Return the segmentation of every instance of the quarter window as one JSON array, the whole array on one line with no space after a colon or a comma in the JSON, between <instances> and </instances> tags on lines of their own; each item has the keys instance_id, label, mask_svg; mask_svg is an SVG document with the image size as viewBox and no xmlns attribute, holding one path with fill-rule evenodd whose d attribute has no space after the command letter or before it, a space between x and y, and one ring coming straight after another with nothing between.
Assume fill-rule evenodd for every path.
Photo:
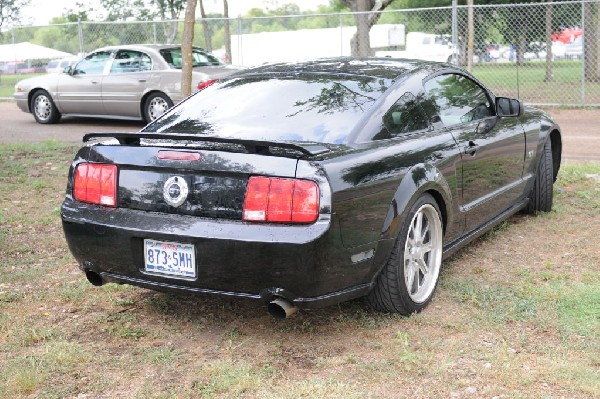
<instances>
[{"instance_id":1,"label":"quarter window","mask_svg":"<svg viewBox=\"0 0 600 399\"><path fill-rule=\"evenodd\" d=\"M387 132L380 132L374 139L383 139L393 137L400 134L413 132L426 129L428 128L428 120L422 108L420 107L418 99L411 93L407 92L396 102L384 116L384 124Z\"/></svg>"},{"instance_id":2,"label":"quarter window","mask_svg":"<svg viewBox=\"0 0 600 399\"><path fill-rule=\"evenodd\" d=\"M446 126L451 126L485 118L494 115L493 109L487 93L476 83L472 80L462 75L454 74L445 74L433 78L427 81L424 86L428 96L435 104L437 112L442 122Z\"/></svg>"}]
</instances>

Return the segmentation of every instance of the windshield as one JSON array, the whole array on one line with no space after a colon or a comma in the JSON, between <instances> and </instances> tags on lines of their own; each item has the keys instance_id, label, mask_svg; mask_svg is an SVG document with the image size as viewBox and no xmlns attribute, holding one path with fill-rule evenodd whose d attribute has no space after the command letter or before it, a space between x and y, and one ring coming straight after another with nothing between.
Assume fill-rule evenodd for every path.
<instances>
[{"instance_id":1,"label":"windshield","mask_svg":"<svg viewBox=\"0 0 600 399\"><path fill-rule=\"evenodd\" d=\"M161 118L145 128L145 132L182 133L191 133L242 139L272 141L299 141L344 144L359 120L388 87L391 81L363 76L298 75L293 77L274 77L270 75L239 78L235 78L209 87L196 94Z\"/></svg>"},{"instance_id":2,"label":"windshield","mask_svg":"<svg viewBox=\"0 0 600 399\"><path fill-rule=\"evenodd\" d=\"M192 67L207 66L213 66L224 65L221 61L213 55L197 48L192 49ZM174 68L178 69L182 69L182 53L180 47L175 47L173 48L161 49L160 52L161 56L165 59L166 62Z\"/></svg>"}]
</instances>

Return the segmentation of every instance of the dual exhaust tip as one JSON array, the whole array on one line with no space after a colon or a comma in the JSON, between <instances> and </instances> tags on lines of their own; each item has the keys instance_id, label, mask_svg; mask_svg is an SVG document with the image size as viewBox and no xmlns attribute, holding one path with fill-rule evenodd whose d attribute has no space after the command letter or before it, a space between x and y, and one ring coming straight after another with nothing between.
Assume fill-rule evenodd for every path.
<instances>
[{"instance_id":1,"label":"dual exhaust tip","mask_svg":"<svg viewBox=\"0 0 600 399\"><path fill-rule=\"evenodd\" d=\"M276 319L281 320L285 319L293 315L298 311L298 307L294 305L289 301L283 298L279 297L269 302L267 308L269 313ZM101 276L97 273L89 269L86 269L85 272L86 277L91 284L95 286L101 286L104 282Z\"/></svg>"}]
</instances>

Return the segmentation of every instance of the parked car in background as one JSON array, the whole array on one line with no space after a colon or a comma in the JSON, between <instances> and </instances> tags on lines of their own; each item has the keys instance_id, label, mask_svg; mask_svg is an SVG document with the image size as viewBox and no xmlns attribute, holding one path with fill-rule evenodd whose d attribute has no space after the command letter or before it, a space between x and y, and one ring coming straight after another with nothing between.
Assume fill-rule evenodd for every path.
<instances>
[{"instance_id":1,"label":"parked car in background","mask_svg":"<svg viewBox=\"0 0 600 399\"><path fill-rule=\"evenodd\" d=\"M22 62L8 62L0 65L0 74L26 74L35 73L39 71L36 67L30 66L26 63Z\"/></svg>"},{"instance_id":2,"label":"parked car in background","mask_svg":"<svg viewBox=\"0 0 600 399\"><path fill-rule=\"evenodd\" d=\"M422 61L348 57L297 63L272 64L238 72L193 95L138 132L88 134L69 171L66 195L60 211L67 244L89 281L96 286L109 282L125 283L154 289L263 300L274 317L284 318L299 308L315 308L366 295L373 309L409 315L422 310L430 302L437 284L443 259L519 210L531 213L551 210L554 183L561 164L561 129L544 112L524 106L519 100L496 96L469 73L452 65Z\"/></svg>"},{"instance_id":3,"label":"parked car in background","mask_svg":"<svg viewBox=\"0 0 600 399\"><path fill-rule=\"evenodd\" d=\"M66 67L74 65L74 64L81 59L77 57L72 57L68 58L57 59L49 61L46 67L46 73L59 73L63 72Z\"/></svg>"},{"instance_id":4,"label":"parked car in background","mask_svg":"<svg viewBox=\"0 0 600 399\"><path fill-rule=\"evenodd\" d=\"M66 73L52 74L21 80L16 84L14 96L20 109L33 114L37 122L44 124L58 122L62 115L70 115L135 119L141 119L147 122L152 121L182 99L181 90L181 47L173 45L124 45L105 47L94 51L68 69ZM200 48L194 48L192 53L193 65L192 81L193 89L199 89L239 69L225 64L209 53Z\"/></svg>"}]
</instances>

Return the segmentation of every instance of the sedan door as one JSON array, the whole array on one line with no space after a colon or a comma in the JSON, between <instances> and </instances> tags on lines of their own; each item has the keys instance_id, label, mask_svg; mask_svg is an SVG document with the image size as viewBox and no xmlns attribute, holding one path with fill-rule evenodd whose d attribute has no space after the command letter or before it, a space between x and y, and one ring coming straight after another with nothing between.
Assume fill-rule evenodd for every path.
<instances>
[{"instance_id":1,"label":"sedan door","mask_svg":"<svg viewBox=\"0 0 600 399\"><path fill-rule=\"evenodd\" d=\"M76 114L99 115L105 114L104 108L102 104L102 81L105 70L112 56L112 51L97 51L87 56L75 66L70 74L60 74L57 93L55 98L58 106L62 113L69 114Z\"/></svg>"},{"instance_id":2,"label":"sedan door","mask_svg":"<svg viewBox=\"0 0 600 399\"><path fill-rule=\"evenodd\" d=\"M130 50L119 50L116 54L111 66L109 73L104 78L102 84L102 93L104 108L109 115L114 115L132 117L141 117L141 100L148 87L157 87L159 79L156 74L152 72L152 62L150 56L142 52Z\"/></svg>"},{"instance_id":3,"label":"sedan door","mask_svg":"<svg viewBox=\"0 0 600 399\"><path fill-rule=\"evenodd\" d=\"M460 208L465 216L466 230L473 230L512 206L523 194L525 183L522 178L525 154L525 135L519 119L515 117L497 117L495 109L495 105L488 93L475 81L464 75L452 73L435 76L424 83L428 95L436 104L439 117L446 128L451 131L461 151L461 175L459 179L461 197Z\"/></svg>"}]
</instances>

